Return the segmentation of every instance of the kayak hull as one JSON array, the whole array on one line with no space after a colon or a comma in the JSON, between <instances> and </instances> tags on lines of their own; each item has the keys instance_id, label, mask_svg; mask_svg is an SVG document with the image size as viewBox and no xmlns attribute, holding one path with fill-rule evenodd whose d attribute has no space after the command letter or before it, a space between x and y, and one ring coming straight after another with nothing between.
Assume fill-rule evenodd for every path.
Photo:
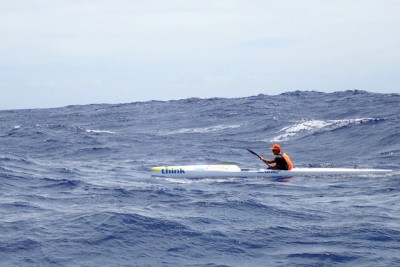
<instances>
[{"instance_id":1,"label":"kayak hull","mask_svg":"<svg viewBox=\"0 0 400 267\"><path fill-rule=\"evenodd\" d=\"M152 176L160 177L183 178L209 178L232 177L261 177L282 178L296 176L319 176L330 175L353 174L383 174L391 172L391 170L381 169L367 169L345 168L294 168L290 170L253 169L240 168L238 165L231 165L192 165L170 166L160 166L151 168L151 172Z\"/></svg>"}]
</instances>

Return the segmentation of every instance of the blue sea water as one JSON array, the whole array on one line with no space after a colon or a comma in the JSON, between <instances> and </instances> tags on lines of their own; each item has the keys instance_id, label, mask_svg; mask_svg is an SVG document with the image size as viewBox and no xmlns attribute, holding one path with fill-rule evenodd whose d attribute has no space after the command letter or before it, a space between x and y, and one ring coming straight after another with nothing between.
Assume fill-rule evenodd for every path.
<instances>
[{"instance_id":1,"label":"blue sea water","mask_svg":"<svg viewBox=\"0 0 400 267\"><path fill-rule=\"evenodd\" d=\"M45 109L15 110L0 110L0 266L302 266L400 266L400 94L379 94L353 90L333 93L295 91L274 96L264 95L230 99L222 98L140 102L114 105L102 104ZM277 141L290 156L296 166L377 168L394 169L392 173L383 175L296 177L284 180L261 178L175 179L151 177L149 170L152 166L180 164L207 164L234 163L242 167L263 168L263 163L245 149L250 148L267 157L272 157L269 147Z\"/></svg>"}]
</instances>

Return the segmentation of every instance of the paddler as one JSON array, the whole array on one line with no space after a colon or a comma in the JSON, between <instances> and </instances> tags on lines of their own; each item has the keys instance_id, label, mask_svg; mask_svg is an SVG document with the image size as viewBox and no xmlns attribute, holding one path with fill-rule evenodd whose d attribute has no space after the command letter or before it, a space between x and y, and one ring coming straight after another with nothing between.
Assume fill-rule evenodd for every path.
<instances>
[{"instance_id":1,"label":"paddler","mask_svg":"<svg viewBox=\"0 0 400 267\"><path fill-rule=\"evenodd\" d=\"M275 157L274 159L270 160L268 160L262 157L260 159L270 167L267 168L271 169L286 170L290 170L294 167L289 156L285 153L281 153L281 147L279 144L275 144L269 149L271 149ZM273 163L276 165L271 166L268 164L272 164Z\"/></svg>"}]
</instances>

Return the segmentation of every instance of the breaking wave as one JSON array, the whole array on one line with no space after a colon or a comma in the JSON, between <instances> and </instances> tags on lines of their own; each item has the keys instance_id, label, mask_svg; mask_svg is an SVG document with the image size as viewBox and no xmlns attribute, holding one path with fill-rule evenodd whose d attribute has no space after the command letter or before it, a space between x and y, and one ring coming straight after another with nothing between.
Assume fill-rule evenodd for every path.
<instances>
[{"instance_id":1,"label":"breaking wave","mask_svg":"<svg viewBox=\"0 0 400 267\"><path fill-rule=\"evenodd\" d=\"M329 120L314 120L316 119L308 120L302 120L290 126L285 127L278 131L282 133L273 138L267 141L273 142L277 142L288 141L288 140L301 138L318 133L323 133L323 132L336 130L345 127L352 126L370 122L376 122L382 119L378 118L357 118L353 119Z\"/></svg>"}]
</instances>

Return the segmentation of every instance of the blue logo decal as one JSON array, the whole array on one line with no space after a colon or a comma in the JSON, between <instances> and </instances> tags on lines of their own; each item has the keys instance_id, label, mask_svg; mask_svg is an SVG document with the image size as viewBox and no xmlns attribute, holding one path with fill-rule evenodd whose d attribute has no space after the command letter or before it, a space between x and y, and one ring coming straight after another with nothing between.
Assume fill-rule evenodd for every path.
<instances>
[{"instance_id":1,"label":"blue logo decal","mask_svg":"<svg viewBox=\"0 0 400 267\"><path fill-rule=\"evenodd\" d=\"M279 171L275 170L265 170L264 173L275 174L279 174Z\"/></svg>"},{"instance_id":2,"label":"blue logo decal","mask_svg":"<svg viewBox=\"0 0 400 267\"><path fill-rule=\"evenodd\" d=\"M181 168L179 169L161 169L161 173L164 174L180 174L185 173L185 170Z\"/></svg>"}]
</instances>

